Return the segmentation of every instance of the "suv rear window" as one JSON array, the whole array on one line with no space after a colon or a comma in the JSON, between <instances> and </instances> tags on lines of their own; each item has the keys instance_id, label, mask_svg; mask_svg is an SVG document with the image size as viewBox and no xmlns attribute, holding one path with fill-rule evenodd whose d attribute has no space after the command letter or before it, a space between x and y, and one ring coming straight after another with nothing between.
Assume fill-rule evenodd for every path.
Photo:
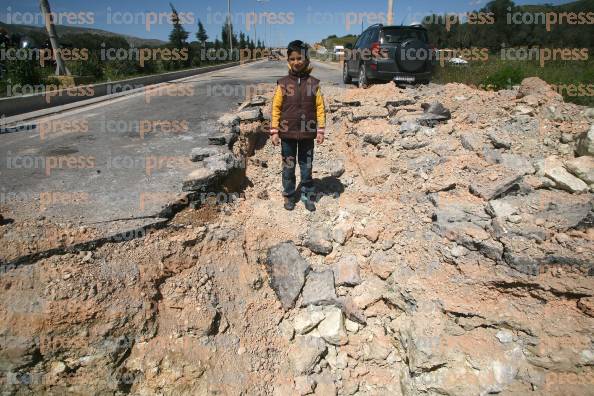
<instances>
[{"instance_id":1,"label":"suv rear window","mask_svg":"<svg viewBox=\"0 0 594 396\"><path fill-rule=\"evenodd\" d=\"M406 28L394 27L396 28L386 28L382 29L382 36L385 43L397 43L402 42L409 39L416 39L424 42L428 42L427 35L425 31L420 29Z\"/></svg>"}]
</instances>

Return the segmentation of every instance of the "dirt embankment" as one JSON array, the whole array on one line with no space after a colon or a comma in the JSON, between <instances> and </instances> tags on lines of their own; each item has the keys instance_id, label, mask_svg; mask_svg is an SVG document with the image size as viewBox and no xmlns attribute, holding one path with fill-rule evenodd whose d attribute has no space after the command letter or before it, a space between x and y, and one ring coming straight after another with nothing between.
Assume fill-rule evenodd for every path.
<instances>
[{"instance_id":1,"label":"dirt embankment","mask_svg":"<svg viewBox=\"0 0 594 396\"><path fill-rule=\"evenodd\" d=\"M242 197L179 212L164 229L152 231L142 239L104 245L88 253L56 255L6 272L0 277L0 295L2 388L9 393L144 394L354 395L592 394L594 355L594 269L592 168L592 139L590 111L564 102L542 82L528 79L518 91L482 92L457 84L401 89L388 84L358 91L325 86L329 123L327 142L316 148L314 167L318 197L316 213L308 213L300 203L294 212L285 212L280 192L281 150L271 145L256 124L244 124L236 153L250 154L241 190L229 192Z\"/></svg>"}]
</instances>

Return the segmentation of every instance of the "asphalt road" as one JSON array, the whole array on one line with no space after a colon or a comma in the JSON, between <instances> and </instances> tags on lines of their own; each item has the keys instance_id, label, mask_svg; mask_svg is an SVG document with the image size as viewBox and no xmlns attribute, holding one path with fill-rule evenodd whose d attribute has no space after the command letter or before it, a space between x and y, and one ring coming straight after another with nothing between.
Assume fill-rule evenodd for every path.
<instances>
[{"instance_id":1,"label":"asphalt road","mask_svg":"<svg viewBox=\"0 0 594 396\"><path fill-rule=\"evenodd\" d=\"M189 160L188 155L192 148L207 145L207 135L203 132L205 123L213 122L225 112L233 111L249 92L262 93L273 88L276 80L287 73L286 63L265 61L213 72L165 84L163 89L150 93L134 94L30 122L36 129L0 135L0 204L4 216L19 222L43 217L54 222L69 222L81 225L116 222L126 219L148 218L149 223L181 190L183 178L198 166ZM326 84L341 84L340 67L315 62L314 75Z\"/></svg>"}]
</instances>

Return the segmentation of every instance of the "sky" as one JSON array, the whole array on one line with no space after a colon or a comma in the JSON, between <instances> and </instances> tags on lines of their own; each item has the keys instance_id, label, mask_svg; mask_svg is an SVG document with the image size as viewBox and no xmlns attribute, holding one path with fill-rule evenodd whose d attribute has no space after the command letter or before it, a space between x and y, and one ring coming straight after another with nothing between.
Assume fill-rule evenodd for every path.
<instances>
[{"instance_id":1,"label":"sky","mask_svg":"<svg viewBox=\"0 0 594 396\"><path fill-rule=\"evenodd\" d=\"M330 35L360 34L362 28L381 21L387 13L387 0L230 0L234 29L266 41L268 46L284 46L292 40L299 39L311 43L317 42ZM163 15L159 20L158 14L171 11L167 0L50 0L51 10L61 18L62 24L96 28L139 37L167 40L171 25ZM198 18L203 22L211 41L220 36L221 28L227 14L227 0L172 0L173 5L184 19L184 27L190 34L190 41L195 40ZM424 15L431 13L461 13L480 9L488 0L394 0L394 23L399 24L408 24L421 21ZM0 0L0 21L7 23L42 24L38 0ZM568 0L516 0L516 4L568 3ZM68 23L68 16L73 19Z\"/></svg>"}]
</instances>

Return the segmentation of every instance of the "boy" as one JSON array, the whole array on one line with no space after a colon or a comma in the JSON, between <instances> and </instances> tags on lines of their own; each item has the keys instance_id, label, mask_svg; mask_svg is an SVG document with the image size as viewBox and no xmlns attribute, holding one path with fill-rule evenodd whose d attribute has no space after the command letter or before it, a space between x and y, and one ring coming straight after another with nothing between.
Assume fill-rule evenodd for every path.
<instances>
[{"instance_id":1,"label":"boy","mask_svg":"<svg viewBox=\"0 0 594 396\"><path fill-rule=\"evenodd\" d=\"M276 146L281 143L281 152L283 165L282 178L284 202L284 208L289 211L294 209L295 205L296 182L295 173L295 158L299 164L301 176L301 198L307 210L314 212L312 171L313 163L314 139L320 144L324 142L325 114L324 102L319 85L320 81L310 75L312 69L309 62L307 45L298 40L292 42L288 45L287 52L289 72L287 76L277 81L277 87L273 98L271 128L272 143Z\"/></svg>"}]
</instances>

